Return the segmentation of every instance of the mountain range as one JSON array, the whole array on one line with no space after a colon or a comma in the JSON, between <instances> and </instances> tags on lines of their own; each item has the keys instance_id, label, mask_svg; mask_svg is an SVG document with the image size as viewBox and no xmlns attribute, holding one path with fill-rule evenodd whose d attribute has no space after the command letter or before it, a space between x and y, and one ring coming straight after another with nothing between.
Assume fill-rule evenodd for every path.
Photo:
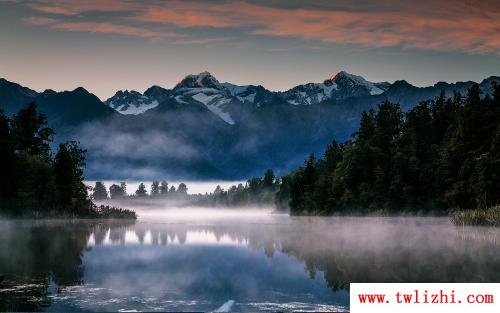
<instances>
[{"instance_id":1,"label":"mountain range","mask_svg":"<svg viewBox=\"0 0 500 313\"><path fill-rule=\"evenodd\" d=\"M403 80L393 82L369 82L362 77L342 71L318 83L306 83L281 92L271 91L260 85L238 85L220 82L208 72L187 76L171 89L153 85L142 93L132 90L119 91L104 102L83 88L60 92L49 90L40 92L0 78L0 106L11 116L28 102L35 101L41 111L48 115L50 124L57 132L55 144L68 139L79 140L87 150L86 179L241 179L260 174L267 168L272 168L281 173L300 165L309 153L321 154L324 148L333 138L343 142L357 129L361 112L371 109L386 100L400 104L403 110L407 110L422 101L434 98L442 92L451 97L456 92L463 94L476 82L471 81L452 83L440 82L428 87L416 87ZM492 91L492 81L500 82L500 77L492 76L479 83L484 96Z\"/></svg>"}]
</instances>

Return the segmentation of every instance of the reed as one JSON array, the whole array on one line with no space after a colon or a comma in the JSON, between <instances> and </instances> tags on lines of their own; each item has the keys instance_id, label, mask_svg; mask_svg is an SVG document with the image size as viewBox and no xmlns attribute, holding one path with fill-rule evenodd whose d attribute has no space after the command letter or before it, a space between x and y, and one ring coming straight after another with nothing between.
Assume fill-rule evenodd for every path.
<instances>
[{"instance_id":1,"label":"reed","mask_svg":"<svg viewBox=\"0 0 500 313\"><path fill-rule=\"evenodd\" d=\"M496 205L485 209L477 209L473 210L461 211L454 212L451 216L451 221L456 225L468 225L491 226L495 226L500 227L500 205Z\"/></svg>"}]
</instances>

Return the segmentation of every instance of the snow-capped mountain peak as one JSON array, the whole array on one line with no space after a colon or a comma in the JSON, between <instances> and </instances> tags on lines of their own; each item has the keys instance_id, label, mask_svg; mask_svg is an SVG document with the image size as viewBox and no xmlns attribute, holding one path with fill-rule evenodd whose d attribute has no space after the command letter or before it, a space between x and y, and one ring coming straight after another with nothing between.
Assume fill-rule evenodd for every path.
<instances>
[{"instance_id":1,"label":"snow-capped mountain peak","mask_svg":"<svg viewBox=\"0 0 500 313\"><path fill-rule=\"evenodd\" d=\"M297 86L281 94L288 103L296 105L310 105L319 103L328 100L339 100L354 97L376 95L383 93L388 88L389 84L387 83L375 83L367 81L363 77L345 72L346 71L340 71L340 72L323 81L323 83L309 83Z\"/></svg>"},{"instance_id":2,"label":"snow-capped mountain peak","mask_svg":"<svg viewBox=\"0 0 500 313\"><path fill-rule=\"evenodd\" d=\"M378 87L376 83L370 82L365 79L361 76L356 75L348 73L344 71L340 71L340 72L330 78L330 80L334 82L343 89L358 89L362 93L362 89L368 90L369 95L376 95L380 94L384 92L384 90Z\"/></svg>"},{"instance_id":3,"label":"snow-capped mountain peak","mask_svg":"<svg viewBox=\"0 0 500 313\"><path fill-rule=\"evenodd\" d=\"M181 80L174 88L174 90L185 88L209 88L213 89L222 90L223 88L217 79L213 76L207 71L205 71L198 74L192 74L188 75Z\"/></svg>"},{"instance_id":4,"label":"snow-capped mountain peak","mask_svg":"<svg viewBox=\"0 0 500 313\"><path fill-rule=\"evenodd\" d=\"M181 80L173 89L174 94L174 98L177 103L184 104L195 103L204 105L207 109L227 123L231 125L235 125L235 121L229 112L228 104L233 100L233 96L221 85L217 79L208 72L206 71L201 73L188 75Z\"/></svg>"},{"instance_id":5,"label":"snow-capped mountain peak","mask_svg":"<svg viewBox=\"0 0 500 313\"><path fill-rule=\"evenodd\" d=\"M362 77L357 75L351 74L345 71L341 70L341 71L335 74L330 76L329 80L334 81L335 81L343 79L347 79L364 81L366 80Z\"/></svg>"},{"instance_id":6,"label":"snow-capped mountain peak","mask_svg":"<svg viewBox=\"0 0 500 313\"><path fill-rule=\"evenodd\" d=\"M107 105L122 114L129 115L136 115L141 114L159 105L159 100L142 94L133 90L129 91L127 90L123 91L121 90L117 92L116 91L115 95L104 102Z\"/></svg>"},{"instance_id":7,"label":"snow-capped mountain peak","mask_svg":"<svg viewBox=\"0 0 500 313\"><path fill-rule=\"evenodd\" d=\"M171 91L158 86L153 86L147 89L143 94L132 90L119 91L112 97L104 102L110 107L123 114L141 114L157 106L168 99L183 105L190 104L203 105L213 113L229 124L235 124L241 117L235 116L242 114L234 112L241 112L267 104L287 102L293 105L314 105L330 100L339 100L354 97L378 95L389 89L390 83L375 83L367 81L363 77L342 71L326 79L321 83L309 83L297 86L285 92L272 92L261 86L249 85L241 86L229 83L220 83L208 70L197 74L191 74L184 77Z\"/></svg>"},{"instance_id":8,"label":"snow-capped mountain peak","mask_svg":"<svg viewBox=\"0 0 500 313\"><path fill-rule=\"evenodd\" d=\"M260 85L243 85L243 86L232 84L227 82L220 84L226 89L227 93L234 97L238 100L243 103L249 103L253 104L258 107L267 103L270 103L281 100L277 94L273 92L268 90Z\"/></svg>"}]
</instances>

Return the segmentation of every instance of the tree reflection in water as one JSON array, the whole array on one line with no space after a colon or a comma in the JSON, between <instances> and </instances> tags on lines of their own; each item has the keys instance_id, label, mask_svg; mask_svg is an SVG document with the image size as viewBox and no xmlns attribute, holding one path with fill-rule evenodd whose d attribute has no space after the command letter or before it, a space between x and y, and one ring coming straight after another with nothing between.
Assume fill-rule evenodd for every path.
<instances>
[{"instance_id":1,"label":"tree reflection in water","mask_svg":"<svg viewBox=\"0 0 500 313\"><path fill-rule=\"evenodd\" d=\"M350 282L500 282L500 230L491 228L455 227L443 219L353 218L301 218L277 217L265 223L234 222L200 224L180 223L163 224L159 223L115 221L44 221L40 222L20 221L2 221L0 231L0 274L4 275L0 295L0 311L26 311L39 310L51 305L51 295L67 287L84 284L84 272L83 255L93 247L120 246L162 246L177 245L186 246L233 245L263 253L271 260L277 252L299 260L312 279L320 271L331 291L348 290ZM192 290L209 292L201 279ZM207 253L202 248L195 253Z\"/></svg>"},{"instance_id":2,"label":"tree reflection in water","mask_svg":"<svg viewBox=\"0 0 500 313\"><path fill-rule=\"evenodd\" d=\"M111 221L0 221L0 275L3 275L3 280L0 284L0 311L32 311L39 310L50 305L50 294L56 292L67 286L79 285L83 283L84 268L82 262L82 257L87 248L89 236L93 233L99 233L100 229L120 228L132 225L134 221Z\"/></svg>"}]
</instances>

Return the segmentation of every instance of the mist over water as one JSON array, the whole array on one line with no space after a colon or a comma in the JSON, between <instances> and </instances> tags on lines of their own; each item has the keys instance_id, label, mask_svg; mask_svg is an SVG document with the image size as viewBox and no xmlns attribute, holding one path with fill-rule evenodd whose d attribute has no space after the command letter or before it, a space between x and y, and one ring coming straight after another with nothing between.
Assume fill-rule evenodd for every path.
<instances>
[{"instance_id":1,"label":"mist over water","mask_svg":"<svg viewBox=\"0 0 500 313\"><path fill-rule=\"evenodd\" d=\"M14 308L75 311L161 310L166 311L211 311L229 306L231 311L287 310L348 311L348 285L353 282L500 282L500 229L484 227L455 227L446 218L296 217L276 213L272 208L221 208L177 207L156 202L136 208L139 217L137 221L92 221L88 220L0 221L0 273L6 276L0 291L0 311Z\"/></svg>"}]
</instances>

